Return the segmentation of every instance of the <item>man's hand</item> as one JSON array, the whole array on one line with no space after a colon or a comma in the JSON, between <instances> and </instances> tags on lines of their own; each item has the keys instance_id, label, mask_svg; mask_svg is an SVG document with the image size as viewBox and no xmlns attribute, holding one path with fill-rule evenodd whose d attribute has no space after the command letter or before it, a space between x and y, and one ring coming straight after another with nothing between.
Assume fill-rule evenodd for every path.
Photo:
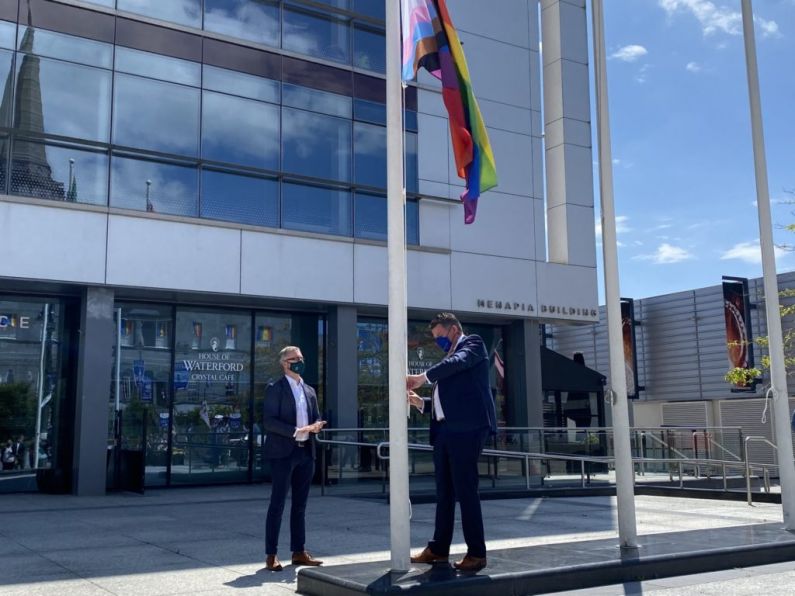
<instances>
[{"instance_id":1,"label":"man's hand","mask_svg":"<svg viewBox=\"0 0 795 596\"><path fill-rule=\"evenodd\" d=\"M406 388L409 390L417 389L426 383L426 378L424 374L420 374L418 375L407 375L406 380Z\"/></svg>"},{"instance_id":2,"label":"man's hand","mask_svg":"<svg viewBox=\"0 0 795 596\"><path fill-rule=\"evenodd\" d=\"M421 397L413 391L409 390L407 393L407 400L410 405L415 407L418 411L422 412L424 408L424 401L422 397Z\"/></svg>"},{"instance_id":3,"label":"man's hand","mask_svg":"<svg viewBox=\"0 0 795 596\"><path fill-rule=\"evenodd\" d=\"M297 428L297 433L315 433L315 434L319 433L322 429L328 422L322 420L299 428Z\"/></svg>"}]
</instances>

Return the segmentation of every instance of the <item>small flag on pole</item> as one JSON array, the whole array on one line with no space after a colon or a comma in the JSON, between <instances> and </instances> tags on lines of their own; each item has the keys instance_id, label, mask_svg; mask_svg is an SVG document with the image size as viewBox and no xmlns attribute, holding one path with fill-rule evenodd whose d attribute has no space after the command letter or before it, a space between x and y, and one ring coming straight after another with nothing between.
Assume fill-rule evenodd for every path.
<instances>
[{"instance_id":1,"label":"small flag on pole","mask_svg":"<svg viewBox=\"0 0 795 596\"><path fill-rule=\"evenodd\" d=\"M461 196L465 209L465 224L474 223L479 195L496 186L497 178L494 158L484 123L472 88L465 56L444 0L402 0L402 76L404 81L413 80L419 68L424 68L442 82L443 98L449 117L451 137L458 175L466 181L466 190Z\"/></svg>"}]
</instances>

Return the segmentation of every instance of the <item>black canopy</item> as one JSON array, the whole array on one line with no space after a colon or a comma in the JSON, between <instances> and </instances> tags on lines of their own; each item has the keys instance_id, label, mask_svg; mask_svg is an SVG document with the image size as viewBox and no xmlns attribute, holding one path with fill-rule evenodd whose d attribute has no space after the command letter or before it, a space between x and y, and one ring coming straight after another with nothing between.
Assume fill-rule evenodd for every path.
<instances>
[{"instance_id":1,"label":"black canopy","mask_svg":"<svg viewBox=\"0 0 795 596\"><path fill-rule=\"evenodd\" d=\"M585 392L602 392L607 378L600 373L576 362L552 350L542 346L541 351L542 379L542 390L546 391Z\"/></svg>"}]
</instances>

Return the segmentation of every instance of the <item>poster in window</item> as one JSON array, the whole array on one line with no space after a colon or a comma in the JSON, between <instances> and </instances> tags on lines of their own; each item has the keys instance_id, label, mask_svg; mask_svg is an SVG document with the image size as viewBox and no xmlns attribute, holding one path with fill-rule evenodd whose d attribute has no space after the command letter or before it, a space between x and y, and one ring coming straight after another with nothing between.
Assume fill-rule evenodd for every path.
<instances>
[{"instance_id":1,"label":"poster in window","mask_svg":"<svg viewBox=\"0 0 795 596\"><path fill-rule=\"evenodd\" d=\"M739 368L748 369L754 366L750 320L750 305L747 278L724 277L722 285L725 323L729 365L732 368ZM734 384L731 391L754 391L754 385L750 384Z\"/></svg>"},{"instance_id":2,"label":"poster in window","mask_svg":"<svg viewBox=\"0 0 795 596\"><path fill-rule=\"evenodd\" d=\"M628 399L638 399L638 384L637 361L634 309L634 300L623 298L620 300L621 310L622 333L627 395Z\"/></svg>"}]
</instances>

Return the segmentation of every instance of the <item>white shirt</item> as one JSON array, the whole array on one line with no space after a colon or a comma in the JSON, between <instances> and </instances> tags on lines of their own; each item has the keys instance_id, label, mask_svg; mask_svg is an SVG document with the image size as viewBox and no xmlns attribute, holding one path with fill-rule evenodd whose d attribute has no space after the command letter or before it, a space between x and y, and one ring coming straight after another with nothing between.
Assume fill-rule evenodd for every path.
<instances>
[{"instance_id":1,"label":"white shirt","mask_svg":"<svg viewBox=\"0 0 795 596\"><path fill-rule=\"evenodd\" d=\"M433 386L433 413L436 420L440 421L444 420L445 416L442 407L439 397L438 383ZM466 337L462 334L459 338L454 347L448 352L448 356L453 353L462 340ZM430 382L425 372L424 374L426 383Z\"/></svg>"},{"instance_id":2,"label":"white shirt","mask_svg":"<svg viewBox=\"0 0 795 596\"><path fill-rule=\"evenodd\" d=\"M305 432L299 433L297 429L309 424L308 415L308 406L303 384L302 379L296 380L291 377L286 375L292 391L295 402L296 412L296 431L293 437L299 442L306 441L309 437L309 433Z\"/></svg>"}]
</instances>

